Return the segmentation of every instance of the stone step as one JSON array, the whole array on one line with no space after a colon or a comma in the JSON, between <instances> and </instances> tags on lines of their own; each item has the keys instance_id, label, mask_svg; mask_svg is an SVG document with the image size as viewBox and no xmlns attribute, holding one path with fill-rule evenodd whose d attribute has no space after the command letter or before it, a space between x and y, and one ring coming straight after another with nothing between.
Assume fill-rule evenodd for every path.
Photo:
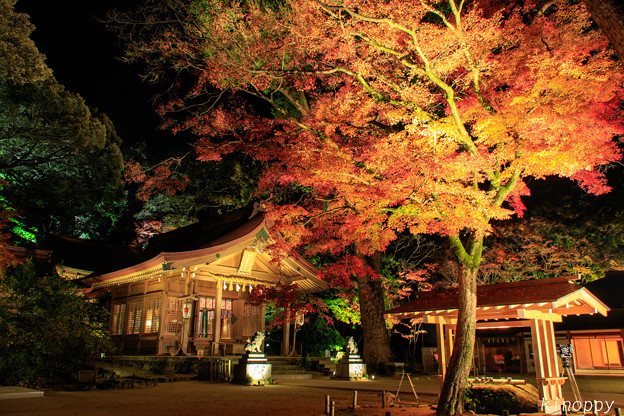
<instances>
[{"instance_id":1,"label":"stone step","mask_svg":"<svg viewBox=\"0 0 624 416\"><path fill-rule=\"evenodd\" d=\"M276 380L285 380L290 379L288 380L299 379L297 380L312 379L313 377L314 376L310 373L302 373L300 374L272 374L272 378Z\"/></svg>"},{"instance_id":2,"label":"stone step","mask_svg":"<svg viewBox=\"0 0 624 416\"><path fill-rule=\"evenodd\" d=\"M278 362L274 362L268 361L274 366L272 367L285 368L299 368L302 367L298 364L282 363Z\"/></svg>"},{"instance_id":3,"label":"stone step","mask_svg":"<svg viewBox=\"0 0 624 416\"><path fill-rule=\"evenodd\" d=\"M302 368L301 365L301 358L297 357L267 357L268 362L272 365L272 379L312 379L313 375L309 371Z\"/></svg>"},{"instance_id":4,"label":"stone step","mask_svg":"<svg viewBox=\"0 0 624 416\"><path fill-rule=\"evenodd\" d=\"M317 371L327 374L333 374L336 370L336 364L331 358L327 357L311 357L310 360L312 363L312 368Z\"/></svg>"},{"instance_id":5,"label":"stone step","mask_svg":"<svg viewBox=\"0 0 624 416\"><path fill-rule=\"evenodd\" d=\"M304 369L300 368L294 369L276 369L272 368L272 373L275 374L296 374L307 373L308 371Z\"/></svg>"},{"instance_id":6,"label":"stone step","mask_svg":"<svg viewBox=\"0 0 624 416\"><path fill-rule=\"evenodd\" d=\"M275 372L280 372L299 371L306 371L306 370L299 366L290 366L276 365L272 364L272 371Z\"/></svg>"}]
</instances>

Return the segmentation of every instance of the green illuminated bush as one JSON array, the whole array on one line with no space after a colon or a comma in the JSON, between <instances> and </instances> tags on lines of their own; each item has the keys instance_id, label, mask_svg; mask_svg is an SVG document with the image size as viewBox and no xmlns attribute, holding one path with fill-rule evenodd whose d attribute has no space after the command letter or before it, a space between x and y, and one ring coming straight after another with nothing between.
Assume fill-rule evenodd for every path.
<instances>
[{"instance_id":1,"label":"green illuminated bush","mask_svg":"<svg viewBox=\"0 0 624 416\"><path fill-rule=\"evenodd\" d=\"M0 279L0 353L0 385L12 384L40 386L74 381L78 369L92 368L94 358L110 350L110 345L107 333L105 314L98 306L87 302L76 290L74 285L56 276L39 275L32 263L27 262L7 271Z\"/></svg>"}]
</instances>

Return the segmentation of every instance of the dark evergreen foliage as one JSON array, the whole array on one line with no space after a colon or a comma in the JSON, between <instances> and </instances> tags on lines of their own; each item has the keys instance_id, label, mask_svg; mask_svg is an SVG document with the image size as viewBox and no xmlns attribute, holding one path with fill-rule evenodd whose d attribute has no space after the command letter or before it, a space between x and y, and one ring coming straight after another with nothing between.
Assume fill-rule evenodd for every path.
<instances>
[{"instance_id":1,"label":"dark evergreen foliage","mask_svg":"<svg viewBox=\"0 0 624 416\"><path fill-rule=\"evenodd\" d=\"M110 350L108 335L106 313L96 304L86 302L84 297L77 291L75 285L56 276L38 274L32 262L27 262L9 270L0 280L0 380L0 384L39 386L74 382L79 369L90 369L93 364L93 359Z\"/></svg>"}]
</instances>

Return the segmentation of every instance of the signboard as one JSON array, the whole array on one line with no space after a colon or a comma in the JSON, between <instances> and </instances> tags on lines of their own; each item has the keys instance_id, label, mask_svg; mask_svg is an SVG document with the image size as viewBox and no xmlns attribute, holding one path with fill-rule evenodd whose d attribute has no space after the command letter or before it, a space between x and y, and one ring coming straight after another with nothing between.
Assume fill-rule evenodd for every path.
<instances>
[{"instance_id":1,"label":"signboard","mask_svg":"<svg viewBox=\"0 0 624 416\"><path fill-rule=\"evenodd\" d=\"M192 302L191 302L188 301L183 304L182 313L183 311L183 317L184 319L188 319L191 317L192 313Z\"/></svg>"},{"instance_id":2,"label":"signboard","mask_svg":"<svg viewBox=\"0 0 624 416\"><path fill-rule=\"evenodd\" d=\"M573 348L572 344L567 345L563 344L557 344L557 350L558 354L561 358L563 364L563 368L571 368L570 361L572 359L573 355L574 348Z\"/></svg>"}]
</instances>

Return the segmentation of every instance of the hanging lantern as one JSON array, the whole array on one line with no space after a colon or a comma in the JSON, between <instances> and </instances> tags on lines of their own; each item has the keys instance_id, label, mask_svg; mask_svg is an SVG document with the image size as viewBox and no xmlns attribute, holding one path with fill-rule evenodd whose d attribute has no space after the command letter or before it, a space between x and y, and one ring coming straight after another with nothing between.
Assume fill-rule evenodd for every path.
<instances>
[{"instance_id":1,"label":"hanging lantern","mask_svg":"<svg viewBox=\"0 0 624 416\"><path fill-rule=\"evenodd\" d=\"M191 299L186 299L183 305L183 310L182 308L183 313L183 317L184 319L188 319L191 317L192 311L192 307L193 303Z\"/></svg>"}]
</instances>

